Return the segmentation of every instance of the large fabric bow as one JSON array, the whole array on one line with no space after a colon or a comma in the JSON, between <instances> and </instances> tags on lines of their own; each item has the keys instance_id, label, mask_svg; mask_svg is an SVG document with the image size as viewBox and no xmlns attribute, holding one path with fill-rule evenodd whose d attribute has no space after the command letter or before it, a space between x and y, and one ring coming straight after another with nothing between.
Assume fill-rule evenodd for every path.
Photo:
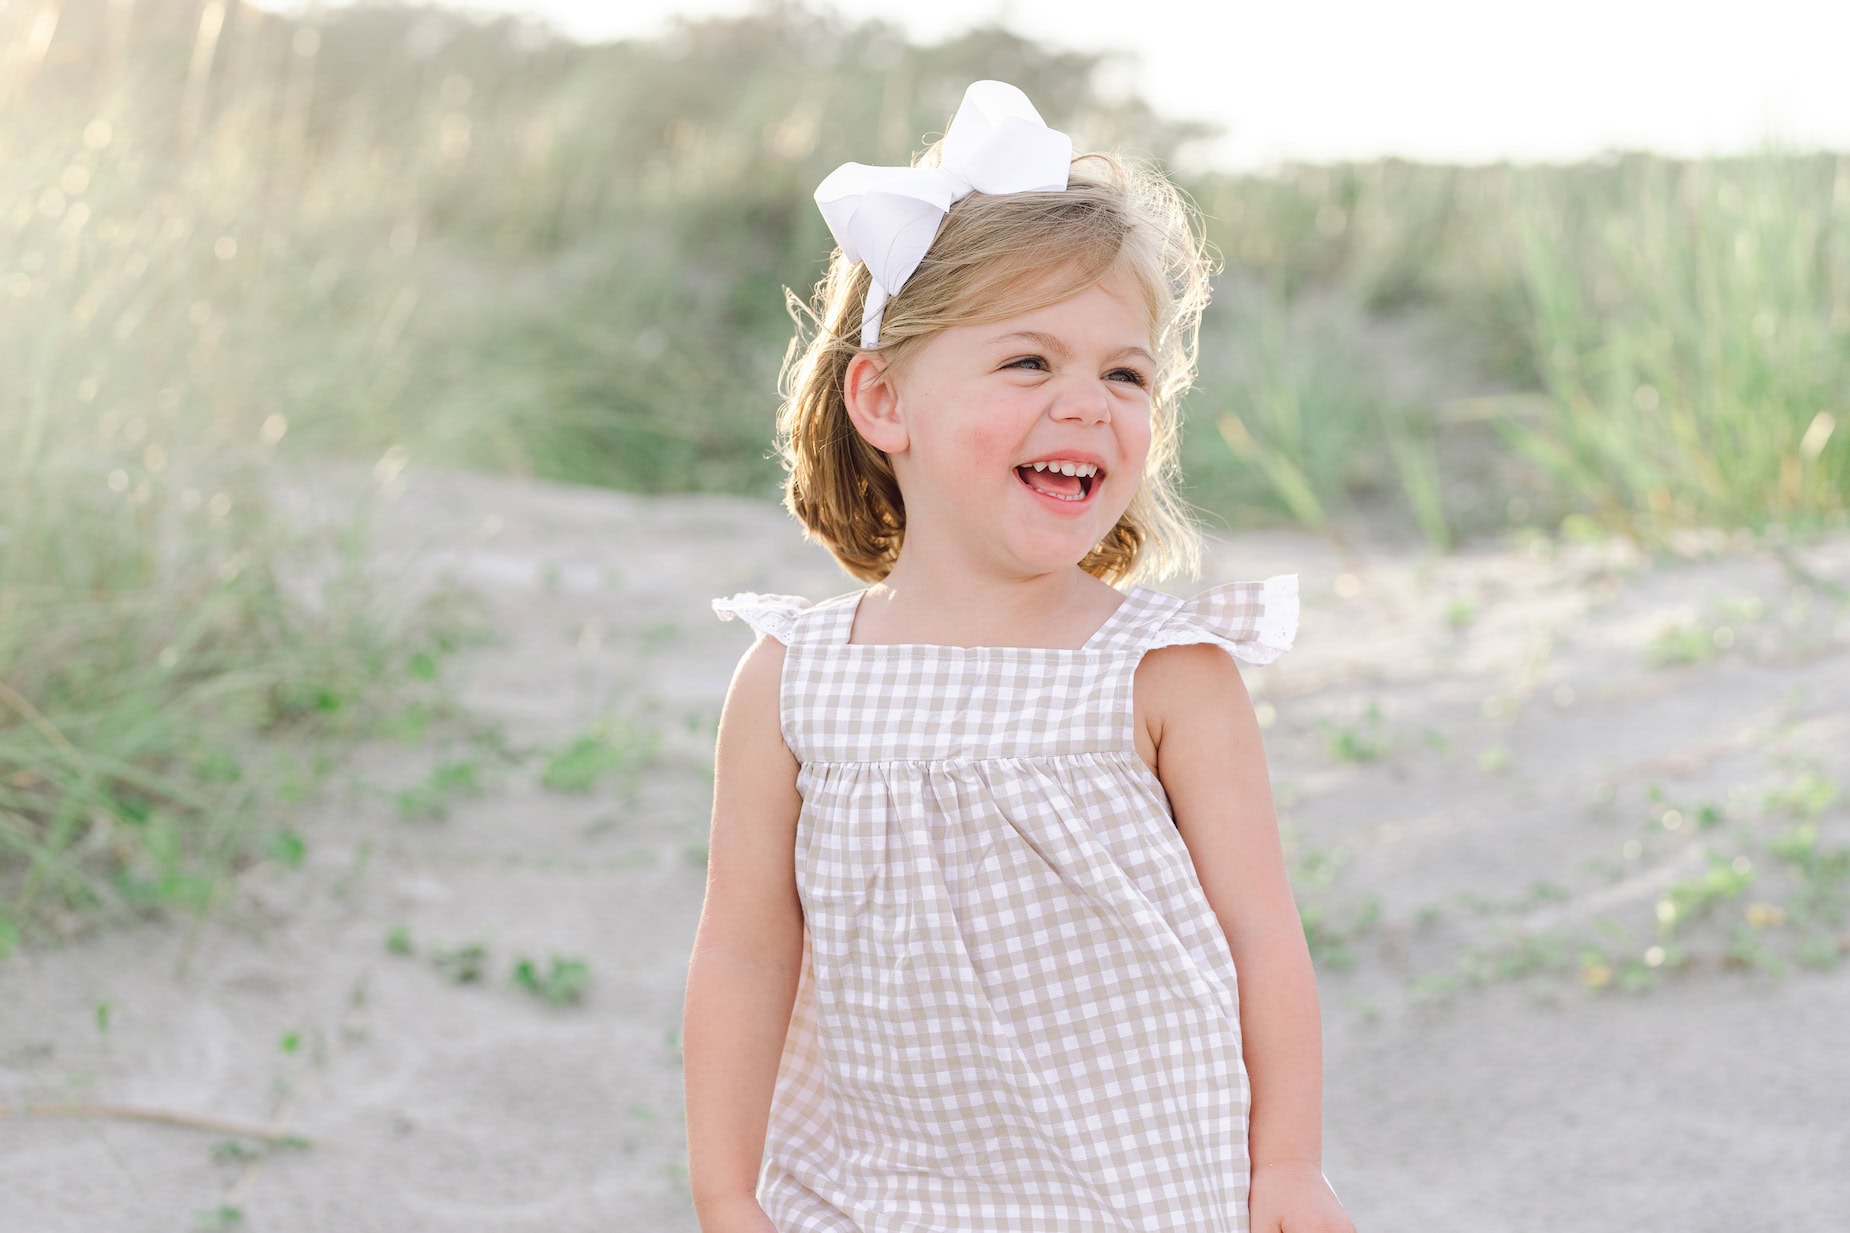
<instances>
[{"instance_id":1,"label":"large fabric bow","mask_svg":"<svg viewBox=\"0 0 1850 1233\"><path fill-rule=\"evenodd\" d=\"M945 135L938 168L874 166L848 162L833 171L816 190L815 199L846 259L866 263L871 279L863 316L861 346L876 347L884 306L905 284L923 259L950 205L975 191L993 195L1035 191L1065 191L1072 154L1071 137L1047 126L1021 89L1002 81L986 80L971 83Z\"/></svg>"}]
</instances>

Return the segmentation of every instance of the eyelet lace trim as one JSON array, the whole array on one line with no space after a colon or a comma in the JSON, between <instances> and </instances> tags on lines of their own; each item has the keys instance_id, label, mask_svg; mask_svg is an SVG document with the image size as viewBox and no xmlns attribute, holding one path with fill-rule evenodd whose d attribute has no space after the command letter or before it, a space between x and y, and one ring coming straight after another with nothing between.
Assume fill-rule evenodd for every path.
<instances>
[{"instance_id":1,"label":"eyelet lace trim","mask_svg":"<svg viewBox=\"0 0 1850 1233\"><path fill-rule=\"evenodd\" d=\"M745 592L711 601L711 606L721 620L742 619L753 629L788 645L794 632L796 615L811 605L806 598L791 595Z\"/></svg>"}]
</instances>

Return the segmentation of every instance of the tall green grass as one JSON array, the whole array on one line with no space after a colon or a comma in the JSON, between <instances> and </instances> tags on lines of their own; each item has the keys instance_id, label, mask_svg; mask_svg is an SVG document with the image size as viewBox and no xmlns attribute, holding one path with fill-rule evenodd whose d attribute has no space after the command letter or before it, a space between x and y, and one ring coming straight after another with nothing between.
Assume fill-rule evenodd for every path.
<instances>
[{"instance_id":1,"label":"tall green grass","mask_svg":"<svg viewBox=\"0 0 1850 1233\"><path fill-rule=\"evenodd\" d=\"M1330 294L1367 309L1378 324L1418 315L1447 324L1459 370L1452 396L1406 404L1356 351L1371 325L1305 337L1297 361L1278 355L1279 324L1251 323L1203 342L1255 357L1273 385L1223 387L1205 367L1201 395L1225 430L1229 406L1239 421L1229 443L1246 481L1270 488L1273 507L1302 522L1319 523L1330 506L1375 483L1365 467L1343 470L1305 441L1306 425L1341 442L1344 456L1390 460L1407 510L1436 544L1447 542L1458 518L1444 496L1480 462L1483 429L1494 430L1519 509L1571 514L1654 544L1681 527L1844 526L1850 457L1843 426L1850 417L1850 155L1765 149L1751 156L1690 163L1634 154L1573 167L1442 168L1397 163L1288 169L1276 177L1220 180L1202 194L1232 273L1268 287L1273 321L1290 322L1292 304Z\"/></svg>"},{"instance_id":2,"label":"tall green grass","mask_svg":"<svg viewBox=\"0 0 1850 1233\"><path fill-rule=\"evenodd\" d=\"M135 0L135 38L78 33L34 87L33 106L89 109L87 84L116 58L134 72L136 130L159 134L167 169L190 191L262 214L265 279L238 348L288 376L259 382L299 445L374 457L396 445L417 458L651 491L774 492L777 471L765 458L777 366L790 332L781 290L808 290L830 245L809 191L841 159L897 160L942 125L972 77L1013 79L1085 144L1129 148L1173 164L1204 132L1104 92L1105 56L1053 51L995 30L921 47L879 22L845 22L787 4L735 19L683 23L661 40L580 47L520 23L377 5L332 11L312 25L234 6L206 54L200 36L215 5L186 0ZM1393 160L1186 179L1228 268L1204 328L1203 380L1188 410L1194 499L1218 519L1324 525L1387 513L1443 548L1460 536L1575 512L1647 538L1690 524L1842 519L1844 439L1845 157L1774 152L1689 165L1635 154L1572 167L1432 167ZM1381 342L1408 319L1444 323L1448 347L1411 380ZM65 25L101 20L105 0L64 5ZM259 197L221 196L229 159Z\"/></svg>"},{"instance_id":3,"label":"tall green grass","mask_svg":"<svg viewBox=\"0 0 1850 1233\"><path fill-rule=\"evenodd\" d=\"M308 531L272 508L297 406L323 399L361 406L391 375L390 366L351 363L389 283L321 210L299 154L301 90L288 73L245 77L234 102L206 108L199 73L169 81L158 53L137 62L119 36L77 5L0 9L0 97L7 101L0 129L0 953L34 930L68 931L95 917L166 907L206 910L236 870L272 851L287 863L303 855L279 807L305 796L327 764L327 742L359 733L408 686L410 642L425 635L419 610L380 603L365 569L362 510L330 534ZM140 31L155 53L186 47L195 30L148 21ZM345 318L317 340L282 336L283 320ZM74 77L73 53L95 53Z\"/></svg>"},{"instance_id":4,"label":"tall green grass","mask_svg":"<svg viewBox=\"0 0 1850 1233\"><path fill-rule=\"evenodd\" d=\"M1843 513L1850 480L1850 319L1850 158L1768 153L1739 163L1687 166L1641 163L1617 183L1614 199L1589 201L1541 178L1527 182L1512 237L1528 302L1532 353L1548 399L1545 420L1511 436L1515 445L1607 520L1647 538L1688 524L1763 529L1770 523L1811 522Z\"/></svg>"}]
</instances>

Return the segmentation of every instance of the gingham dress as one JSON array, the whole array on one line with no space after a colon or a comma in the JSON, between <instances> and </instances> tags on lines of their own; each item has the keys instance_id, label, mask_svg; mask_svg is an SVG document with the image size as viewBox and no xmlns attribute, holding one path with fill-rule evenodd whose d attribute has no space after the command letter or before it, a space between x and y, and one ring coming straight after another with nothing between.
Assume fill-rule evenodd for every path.
<instances>
[{"instance_id":1,"label":"gingham dress","mask_svg":"<svg viewBox=\"0 0 1850 1233\"><path fill-rule=\"evenodd\" d=\"M1185 600L1138 586L1080 649L848 644L860 591L812 605L797 596L739 594L712 605L788 646L781 684L781 732L800 765L795 871L806 926L802 971L773 1097L758 1198L780 1233L1222 1233L1248 1230L1247 1086L1233 962L1157 779L1135 750L1132 674L1150 648L1213 642L1248 664L1268 664L1291 646L1299 612L1296 574L1224 584Z\"/></svg>"}]
</instances>

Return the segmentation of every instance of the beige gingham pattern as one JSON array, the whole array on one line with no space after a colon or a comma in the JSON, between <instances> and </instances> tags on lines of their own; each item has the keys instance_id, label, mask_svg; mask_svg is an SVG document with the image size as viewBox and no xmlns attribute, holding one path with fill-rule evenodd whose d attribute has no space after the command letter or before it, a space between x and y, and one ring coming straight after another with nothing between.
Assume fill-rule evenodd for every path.
<instances>
[{"instance_id":1,"label":"beige gingham pattern","mask_svg":"<svg viewBox=\"0 0 1850 1233\"><path fill-rule=\"evenodd\" d=\"M1140 656L1155 646L1212 641L1249 663L1269 662L1290 647L1297 619L1296 574L1230 583L1185 600L1137 586L1085 646L1075 650L848 645L858 592L811 605L799 597L746 594L713 603L787 645L780 706L784 737L800 763L796 872L806 923L803 969L773 1099L758 1197L780 1233L1228 1233L1247 1230L1247 1079L1241 1058L1236 977L1228 948L1169 812L1162 786L1134 749L1131 681Z\"/></svg>"}]
</instances>

